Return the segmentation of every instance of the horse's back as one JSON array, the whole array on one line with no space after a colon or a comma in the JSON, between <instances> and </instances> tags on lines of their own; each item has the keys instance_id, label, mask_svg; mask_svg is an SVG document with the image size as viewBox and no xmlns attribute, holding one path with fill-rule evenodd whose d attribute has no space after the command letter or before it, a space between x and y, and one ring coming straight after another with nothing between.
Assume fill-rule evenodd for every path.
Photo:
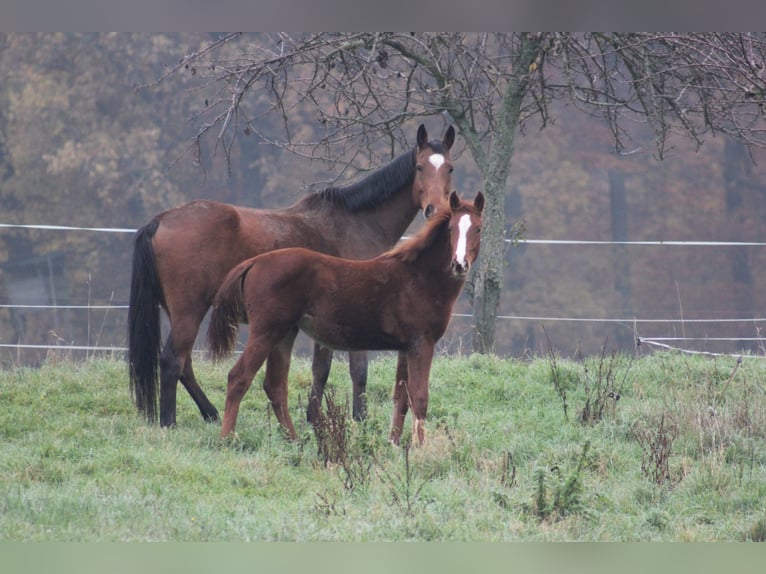
<instances>
[{"instance_id":1,"label":"horse's back","mask_svg":"<svg viewBox=\"0 0 766 574\"><path fill-rule=\"evenodd\" d=\"M157 235L164 236L175 235L179 236L186 235L208 236L212 234L219 234L238 229L240 217L239 213L240 208L229 204L208 200L195 200L167 210L157 215L155 219L158 223Z\"/></svg>"},{"instance_id":2,"label":"horse's back","mask_svg":"<svg viewBox=\"0 0 766 574\"><path fill-rule=\"evenodd\" d=\"M159 228L155 237L155 249L159 245L170 251L182 252L191 261L197 260L202 252L214 252L222 261L231 262L229 268L245 259L278 249L289 247L304 247L322 252L334 251L330 241L317 231L313 215L305 213L296 205L280 209L263 209L239 206L208 200L196 200L158 214Z\"/></svg>"},{"instance_id":3,"label":"horse's back","mask_svg":"<svg viewBox=\"0 0 766 574\"><path fill-rule=\"evenodd\" d=\"M170 292L167 296L169 305L181 300L196 304L199 297L206 300L212 297L227 272L241 261L266 250L270 247L271 241L250 229L245 229L243 211L263 213L261 211L208 200L196 200L166 211L156 216L158 226L153 238L153 245L164 288ZM247 218L252 219L252 215L248 213Z\"/></svg>"},{"instance_id":4,"label":"horse's back","mask_svg":"<svg viewBox=\"0 0 766 574\"><path fill-rule=\"evenodd\" d=\"M311 301L321 296L325 296L337 290L338 277L340 268L352 263L338 258L301 247L292 247L273 250L240 263L227 277L227 281L244 276L242 287L245 299L260 302L254 309L268 311L273 310L266 301L277 301L280 308L302 309Z\"/></svg>"},{"instance_id":5,"label":"horse's back","mask_svg":"<svg viewBox=\"0 0 766 574\"><path fill-rule=\"evenodd\" d=\"M339 258L302 247L289 247L276 249L259 255L241 263L238 268L247 269L247 276L245 282L245 289L255 289L259 286L277 290L289 287L295 290L299 287L304 290L308 290L322 281L322 277L335 268L338 263L344 263Z\"/></svg>"},{"instance_id":6,"label":"horse's back","mask_svg":"<svg viewBox=\"0 0 766 574\"><path fill-rule=\"evenodd\" d=\"M233 287L233 282L242 280L242 295L247 304L249 324L257 331L296 325L317 342L336 350L354 351L375 349L382 350L400 350L407 344L396 332L394 316L402 314L393 309L400 294L391 283L390 271L399 263L380 258L362 261L344 259L302 248L288 248L273 251L245 261L229 274L226 283ZM392 311L381 314L380 306Z\"/></svg>"}]
</instances>

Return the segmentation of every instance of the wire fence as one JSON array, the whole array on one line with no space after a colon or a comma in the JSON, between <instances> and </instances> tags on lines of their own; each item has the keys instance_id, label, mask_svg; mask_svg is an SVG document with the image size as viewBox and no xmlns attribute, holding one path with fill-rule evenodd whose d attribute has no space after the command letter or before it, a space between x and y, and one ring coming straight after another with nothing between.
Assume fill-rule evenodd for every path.
<instances>
[{"instance_id":1,"label":"wire fence","mask_svg":"<svg viewBox=\"0 0 766 574\"><path fill-rule=\"evenodd\" d=\"M741 342L758 343L760 347L766 349L766 337L669 337L665 336L647 337L637 335L637 325L663 324L667 325L748 323L757 324L766 322L766 317L686 319L688 318L588 317L525 315L498 315L496 320L547 323L612 323L632 327L635 334L635 343L639 346L644 344L657 348L678 352L711 356L764 359L766 355L734 353L718 353L684 348L681 344L691 342ZM506 242L522 245L617 246L658 247L765 247L766 242L708 241L686 240L648 240L626 241L547 239L506 239ZM10 343L0 342L0 348L13 349L52 350L123 353L127 351L127 347L114 345L40 344ZM132 228L89 227L35 224L18 224L0 223L0 229L45 230L51 231L132 234L138 230ZM89 312L95 310L127 310L129 305L113 304L62 305L58 304L0 304L0 309L61 310L85 310ZM453 318L472 319L472 314L454 313Z\"/></svg>"}]
</instances>

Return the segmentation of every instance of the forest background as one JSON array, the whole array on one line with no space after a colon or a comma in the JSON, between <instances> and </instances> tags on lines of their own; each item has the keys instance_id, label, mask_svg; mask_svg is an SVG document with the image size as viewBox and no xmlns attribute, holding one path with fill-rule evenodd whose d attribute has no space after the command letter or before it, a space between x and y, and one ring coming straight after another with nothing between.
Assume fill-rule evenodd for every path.
<instances>
[{"instance_id":1,"label":"forest background","mask_svg":"<svg viewBox=\"0 0 766 574\"><path fill-rule=\"evenodd\" d=\"M269 209L284 206L332 180L346 181L359 175L353 168L342 172L239 133L226 158L211 133L207 146L193 146L208 95L192 68L160 79L186 55L204 48L216 34L0 34L0 224L16 224L135 229L147 222L153 214L198 197ZM506 228L523 219L529 240L764 242L761 223L766 215L765 155L722 136L707 138L699 148L685 140L669 140L663 160L656 158L652 132L636 130L628 153L617 153L607 124L556 101L547 127L527 123L517 138L507 188L515 201L506 203ZM636 335L683 337L685 345L712 351L762 350L759 340L766 252L763 246L581 245L523 243L505 252L504 286L497 329L497 354L505 356L540 355L552 349L568 355L597 353L606 348L631 349ZM0 227L0 345L1 360L30 364L44 359L46 351L16 345L89 345L124 347L133 234L126 232L65 231ZM468 198L481 188L481 179L459 134L453 153L453 187ZM452 352L471 352L469 305L463 297L442 346ZM425 122L431 137L441 137L449 119L416 117L403 129L413 147L418 123ZM304 115L305 139L321 128L320 121L309 109L293 108L291 113ZM381 143L381 155L402 153Z\"/></svg>"}]
</instances>

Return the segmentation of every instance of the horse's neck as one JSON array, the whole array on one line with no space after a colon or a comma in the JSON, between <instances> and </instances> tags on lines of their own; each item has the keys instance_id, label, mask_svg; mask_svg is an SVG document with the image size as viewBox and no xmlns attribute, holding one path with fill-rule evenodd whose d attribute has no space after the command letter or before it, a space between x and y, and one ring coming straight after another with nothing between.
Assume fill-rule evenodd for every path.
<instances>
[{"instance_id":1,"label":"horse's neck","mask_svg":"<svg viewBox=\"0 0 766 574\"><path fill-rule=\"evenodd\" d=\"M462 282L453 276L450 269L450 264L452 256L449 240L449 234L448 227L446 226L439 230L437 235L421 252L414 263L415 272L421 274L424 280L434 285L438 290L453 288L458 294L462 286Z\"/></svg>"},{"instance_id":2,"label":"horse's neck","mask_svg":"<svg viewBox=\"0 0 766 574\"><path fill-rule=\"evenodd\" d=\"M419 207L413 203L410 184L390 195L387 199L371 209L361 210L350 215L358 219L366 227L376 235L382 245L386 249L394 246L411 224L418 214Z\"/></svg>"},{"instance_id":3,"label":"horse's neck","mask_svg":"<svg viewBox=\"0 0 766 574\"><path fill-rule=\"evenodd\" d=\"M349 228L363 229L363 236L367 242L375 243L364 250L376 254L394 246L408 228L418 213L420 207L413 203L411 188L412 182L410 182L372 207L350 211L340 205L335 205L329 202L319 209L304 201L299 202L285 209L285 213L294 215L299 213L311 222L312 227L321 228L329 225L336 229L338 236L347 236Z\"/></svg>"}]
</instances>

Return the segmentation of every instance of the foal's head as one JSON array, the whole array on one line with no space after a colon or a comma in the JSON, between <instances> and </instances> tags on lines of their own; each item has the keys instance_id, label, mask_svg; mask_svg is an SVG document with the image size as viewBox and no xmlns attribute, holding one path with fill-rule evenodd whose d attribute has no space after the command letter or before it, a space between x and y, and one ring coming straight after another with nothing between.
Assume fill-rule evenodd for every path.
<instances>
[{"instance_id":1,"label":"foal's head","mask_svg":"<svg viewBox=\"0 0 766 574\"><path fill-rule=\"evenodd\" d=\"M451 258L450 269L453 275L460 278L465 277L473 263L478 258L480 247L480 234L482 222L481 216L484 205L484 195L479 191L472 204L461 201L456 192L452 191L449 199L452 215L449 222Z\"/></svg>"},{"instance_id":2,"label":"foal's head","mask_svg":"<svg viewBox=\"0 0 766 574\"><path fill-rule=\"evenodd\" d=\"M452 125L448 128L441 142L435 141L429 142L425 126L421 124L417 133L417 148L415 152L416 172L412 190L414 202L420 206L424 215L427 219L439 208L447 206L451 188L451 176L453 169L449 154L455 138L455 131Z\"/></svg>"}]
</instances>

